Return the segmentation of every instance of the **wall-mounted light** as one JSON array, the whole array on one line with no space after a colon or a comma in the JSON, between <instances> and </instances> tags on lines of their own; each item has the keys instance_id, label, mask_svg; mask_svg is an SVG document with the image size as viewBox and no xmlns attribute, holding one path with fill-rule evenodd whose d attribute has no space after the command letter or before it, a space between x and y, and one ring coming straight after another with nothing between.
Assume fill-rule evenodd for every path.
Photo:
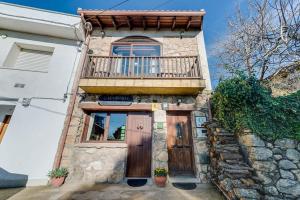
<instances>
[{"instance_id":1,"label":"wall-mounted light","mask_svg":"<svg viewBox=\"0 0 300 200\"><path fill-rule=\"evenodd\" d=\"M101 30L100 34L103 39L105 37L105 33L104 30Z\"/></svg>"},{"instance_id":2,"label":"wall-mounted light","mask_svg":"<svg viewBox=\"0 0 300 200\"><path fill-rule=\"evenodd\" d=\"M22 101L22 106L27 107L30 105L31 99L32 98L23 98Z\"/></svg>"},{"instance_id":3,"label":"wall-mounted light","mask_svg":"<svg viewBox=\"0 0 300 200\"><path fill-rule=\"evenodd\" d=\"M89 49L87 53L89 54L93 54L93 50L91 49Z\"/></svg>"},{"instance_id":4,"label":"wall-mounted light","mask_svg":"<svg viewBox=\"0 0 300 200\"><path fill-rule=\"evenodd\" d=\"M182 99L177 99L177 106L178 106L182 103Z\"/></svg>"},{"instance_id":5,"label":"wall-mounted light","mask_svg":"<svg viewBox=\"0 0 300 200\"><path fill-rule=\"evenodd\" d=\"M162 109L164 110L168 110L169 105L168 104L167 102L163 102L162 105Z\"/></svg>"},{"instance_id":6,"label":"wall-mounted light","mask_svg":"<svg viewBox=\"0 0 300 200\"><path fill-rule=\"evenodd\" d=\"M184 38L183 37L185 32L183 31L181 31L180 34L180 39Z\"/></svg>"},{"instance_id":7,"label":"wall-mounted light","mask_svg":"<svg viewBox=\"0 0 300 200\"><path fill-rule=\"evenodd\" d=\"M1 39L6 39L7 37L7 35L6 34L2 34L0 35Z\"/></svg>"}]
</instances>

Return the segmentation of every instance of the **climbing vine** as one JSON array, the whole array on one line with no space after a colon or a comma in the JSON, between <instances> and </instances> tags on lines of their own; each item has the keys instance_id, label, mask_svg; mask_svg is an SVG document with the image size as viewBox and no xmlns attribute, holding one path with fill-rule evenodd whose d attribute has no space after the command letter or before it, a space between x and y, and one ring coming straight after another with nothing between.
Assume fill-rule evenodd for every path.
<instances>
[{"instance_id":1,"label":"climbing vine","mask_svg":"<svg viewBox=\"0 0 300 200\"><path fill-rule=\"evenodd\" d=\"M260 81L253 77L238 76L230 79L225 80L218 85L212 97L212 104L214 116L225 128L233 131L237 131L246 128L250 129L254 133L267 140L272 140L280 138L291 138L300 140L300 91L287 96L273 97L270 90L265 87Z\"/></svg>"}]
</instances>

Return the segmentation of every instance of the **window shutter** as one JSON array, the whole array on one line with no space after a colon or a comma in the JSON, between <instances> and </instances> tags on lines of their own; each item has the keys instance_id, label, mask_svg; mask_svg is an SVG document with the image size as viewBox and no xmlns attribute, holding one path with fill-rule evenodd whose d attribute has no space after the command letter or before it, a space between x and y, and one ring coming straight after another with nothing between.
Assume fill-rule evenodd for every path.
<instances>
[{"instance_id":1,"label":"window shutter","mask_svg":"<svg viewBox=\"0 0 300 200\"><path fill-rule=\"evenodd\" d=\"M52 54L52 52L42 51L27 49L22 48L20 51L18 56L16 60L14 68L24 70L32 71L47 72L48 70L48 65L50 61Z\"/></svg>"}]
</instances>

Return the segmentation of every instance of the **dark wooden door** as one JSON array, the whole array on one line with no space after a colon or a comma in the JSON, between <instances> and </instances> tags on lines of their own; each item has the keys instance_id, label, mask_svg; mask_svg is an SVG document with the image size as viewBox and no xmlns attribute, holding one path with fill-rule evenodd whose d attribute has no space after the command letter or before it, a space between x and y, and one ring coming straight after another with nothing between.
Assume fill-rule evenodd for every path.
<instances>
[{"instance_id":1,"label":"dark wooden door","mask_svg":"<svg viewBox=\"0 0 300 200\"><path fill-rule=\"evenodd\" d=\"M128 151L127 162L127 174L126 172L127 177L151 177L151 134L152 130L151 126L152 122L150 113L135 112L137 113L128 113L128 123L126 132L127 136Z\"/></svg>"},{"instance_id":2,"label":"dark wooden door","mask_svg":"<svg viewBox=\"0 0 300 200\"><path fill-rule=\"evenodd\" d=\"M168 160L169 171L170 175L194 175L193 164L193 155L192 134L191 129L190 112L171 112L167 114L168 139L167 140L168 150L169 162Z\"/></svg>"}]
</instances>

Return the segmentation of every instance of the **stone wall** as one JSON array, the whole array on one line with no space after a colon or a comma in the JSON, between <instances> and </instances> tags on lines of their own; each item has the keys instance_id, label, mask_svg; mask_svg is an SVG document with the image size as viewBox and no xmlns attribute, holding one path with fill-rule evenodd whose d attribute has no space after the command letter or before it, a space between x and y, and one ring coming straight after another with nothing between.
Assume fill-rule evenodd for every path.
<instances>
[{"instance_id":1,"label":"stone wall","mask_svg":"<svg viewBox=\"0 0 300 200\"><path fill-rule=\"evenodd\" d=\"M153 112L153 125L152 146L152 176L154 175L153 173L154 169L159 167L162 168L168 169L168 160L167 139L167 128L166 115L166 111L164 110L157 110ZM159 128L158 124L160 123L164 124L163 125L163 128Z\"/></svg>"},{"instance_id":2,"label":"stone wall","mask_svg":"<svg viewBox=\"0 0 300 200\"><path fill-rule=\"evenodd\" d=\"M285 67L278 71L274 74L267 78L266 84L272 91L272 95L275 96L281 96L290 94L296 92L300 89L300 61L297 62L297 63L289 65L290 66Z\"/></svg>"},{"instance_id":3,"label":"stone wall","mask_svg":"<svg viewBox=\"0 0 300 200\"><path fill-rule=\"evenodd\" d=\"M127 144L121 143L100 143L96 144L78 144L74 146L71 161L72 164L69 167L70 174L67 180L69 182L76 182L81 181L81 182L104 183L106 182L111 183L120 183L123 179L125 175L126 160L127 150Z\"/></svg>"},{"instance_id":4,"label":"stone wall","mask_svg":"<svg viewBox=\"0 0 300 200\"><path fill-rule=\"evenodd\" d=\"M90 42L89 48L93 50L94 54L104 56L109 56L111 51L111 43L123 38L127 36L143 36L150 37L153 39L158 41L162 46L161 52L163 56L194 56L199 54L198 47L197 39L196 38L197 34L192 32L186 36L180 39L179 34L174 34L174 32L166 32L146 31L148 32L142 31L133 31L127 32L125 31L117 33L116 32L106 31L107 32L105 37L101 37L100 30L96 28L91 37Z\"/></svg>"},{"instance_id":5,"label":"stone wall","mask_svg":"<svg viewBox=\"0 0 300 200\"><path fill-rule=\"evenodd\" d=\"M123 180L126 170L127 146L125 143L80 143L84 125L84 118L85 114L82 109L79 108L79 102L96 102L100 95L86 94L85 98L77 97L75 107L72 116L70 127L68 131L67 137L62 159L61 166L69 168L70 174L66 181L69 182L83 181L88 182L104 182L117 183ZM134 104L139 103L156 103L160 105L164 102L176 104L178 99L181 99L181 104L193 104L196 110L191 113L195 164L195 174L201 183L206 183L210 181L209 179L208 162L209 162L207 150L206 137L201 138L197 137L195 122L195 116L207 115L207 95L202 94L197 96L175 96L153 95L134 95L133 98ZM161 109L153 111L152 149L152 172L157 167L163 167L168 168L167 135L166 111ZM163 123L163 128L157 126L158 123Z\"/></svg>"},{"instance_id":6,"label":"stone wall","mask_svg":"<svg viewBox=\"0 0 300 200\"><path fill-rule=\"evenodd\" d=\"M240 144L242 145L245 155L247 155L250 165L255 169L257 176L261 179L263 191L265 195L264 199L269 200L274 200L287 199L287 200L300 198L300 143L294 140L286 139L277 140L274 142L267 142L252 134L248 131L244 131L239 137Z\"/></svg>"}]
</instances>

